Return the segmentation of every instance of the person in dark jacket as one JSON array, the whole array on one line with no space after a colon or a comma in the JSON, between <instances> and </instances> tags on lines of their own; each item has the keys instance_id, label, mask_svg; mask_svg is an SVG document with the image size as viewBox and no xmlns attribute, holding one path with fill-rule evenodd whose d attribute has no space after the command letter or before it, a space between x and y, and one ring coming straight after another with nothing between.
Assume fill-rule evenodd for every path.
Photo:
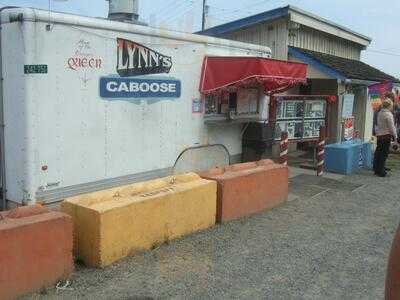
<instances>
[{"instance_id":1,"label":"person in dark jacket","mask_svg":"<svg viewBox=\"0 0 400 300\"><path fill-rule=\"evenodd\" d=\"M392 140L397 142L398 140L397 131L394 123L393 110L393 102L388 98L382 102L382 106L377 116L377 123L375 128L377 139L377 147L374 156L374 162L373 166L375 175L381 177L385 177L387 173L387 169L385 167L386 160L388 156Z\"/></svg>"}]
</instances>

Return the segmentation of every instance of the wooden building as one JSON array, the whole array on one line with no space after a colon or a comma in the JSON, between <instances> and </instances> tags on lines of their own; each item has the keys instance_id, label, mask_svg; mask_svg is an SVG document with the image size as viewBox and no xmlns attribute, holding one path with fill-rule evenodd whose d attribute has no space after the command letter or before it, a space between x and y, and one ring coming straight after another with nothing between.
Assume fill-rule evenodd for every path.
<instances>
[{"instance_id":1,"label":"wooden building","mask_svg":"<svg viewBox=\"0 0 400 300\"><path fill-rule=\"evenodd\" d=\"M308 63L308 84L291 91L294 94L316 95L321 94L337 95L338 100L335 105L330 111L329 116L330 122L329 129L330 142L340 141L342 133L342 108L345 95L354 95L354 101L353 112L355 128L363 139L369 140L372 134L373 112L368 96L368 86L378 82L391 81L399 84L399 80L372 67L360 61L361 52L367 48L371 42L370 38L338 24L292 6L286 6L207 29L199 34L224 38L249 43L269 46L272 50L273 58L277 59Z\"/></svg>"}]
</instances>

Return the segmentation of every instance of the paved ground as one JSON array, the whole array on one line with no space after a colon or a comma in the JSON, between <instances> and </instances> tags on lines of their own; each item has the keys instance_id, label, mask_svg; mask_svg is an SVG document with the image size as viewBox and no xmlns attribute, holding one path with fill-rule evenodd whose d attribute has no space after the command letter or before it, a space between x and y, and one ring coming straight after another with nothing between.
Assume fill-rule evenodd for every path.
<instances>
[{"instance_id":1,"label":"paved ground","mask_svg":"<svg viewBox=\"0 0 400 300\"><path fill-rule=\"evenodd\" d=\"M270 212L215 227L211 229L122 261L104 270L94 270L78 266L69 290L58 291L50 289L35 297L42 299L137 299L141 297L162 298L226 299L231 298L249 299L253 298L274 299L383 299L385 274L387 258L394 232L400 219L400 171L385 179L373 177L368 171L355 176L341 177L333 176L332 180L312 181L307 188L301 188L303 177L294 169L291 180L292 201Z\"/></svg>"}]
</instances>

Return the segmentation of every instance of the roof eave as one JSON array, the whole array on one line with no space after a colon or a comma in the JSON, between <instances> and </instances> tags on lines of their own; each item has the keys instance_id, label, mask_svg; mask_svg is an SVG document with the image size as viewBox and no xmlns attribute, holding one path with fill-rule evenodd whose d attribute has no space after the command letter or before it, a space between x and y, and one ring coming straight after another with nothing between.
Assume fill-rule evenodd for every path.
<instances>
[{"instance_id":1,"label":"roof eave","mask_svg":"<svg viewBox=\"0 0 400 300\"><path fill-rule=\"evenodd\" d=\"M290 5L287 7L289 11L291 11L299 13L315 19L319 21L330 25L337 28L348 32L370 42L372 42L372 38L354 31L346 27L334 22L314 14L301 9L295 6Z\"/></svg>"},{"instance_id":2,"label":"roof eave","mask_svg":"<svg viewBox=\"0 0 400 300\"><path fill-rule=\"evenodd\" d=\"M324 32L353 42L362 45L364 48L370 45L373 39L362 34L356 32L348 28L326 19L298 8L294 6L288 6L290 20L296 23L319 30Z\"/></svg>"},{"instance_id":3,"label":"roof eave","mask_svg":"<svg viewBox=\"0 0 400 300\"><path fill-rule=\"evenodd\" d=\"M345 76L345 75L334 69L330 67L323 64L314 58L298 50L291 47L289 47L288 52L289 55L294 57L311 66L333 78L344 81L349 79Z\"/></svg>"},{"instance_id":4,"label":"roof eave","mask_svg":"<svg viewBox=\"0 0 400 300\"><path fill-rule=\"evenodd\" d=\"M289 16L289 6L283 7L261 13L240 19L220 25L201 31L196 32L196 34L199 34L213 36L217 36L229 33L250 27L260 23L273 21L282 18Z\"/></svg>"},{"instance_id":5,"label":"roof eave","mask_svg":"<svg viewBox=\"0 0 400 300\"><path fill-rule=\"evenodd\" d=\"M372 84L381 82L386 81L390 81L396 84L400 84L400 81L394 77L387 74L381 73L388 77L386 78L379 76L376 77L374 76L367 78L359 78L348 75L350 74L345 74L338 70L332 67L325 64L318 59L311 55L307 53L302 52L301 49L297 49L293 47L288 47L288 54L293 57L305 63L326 74L331 77L348 83L357 84Z\"/></svg>"},{"instance_id":6,"label":"roof eave","mask_svg":"<svg viewBox=\"0 0 400 300\"><path fill-rule=\"evenodd\" d=\"M219 36L250 27L263 22L270 22L283 17L289 17L291 21L343 38L355 42L365 48L370 45L372 40L371 38L356 32L348 28L296 7L288 5L289 6L282 7L244 18L210 28L203 31L195 32L198 34L213 36Z\"/></svg>"}]
</instances>

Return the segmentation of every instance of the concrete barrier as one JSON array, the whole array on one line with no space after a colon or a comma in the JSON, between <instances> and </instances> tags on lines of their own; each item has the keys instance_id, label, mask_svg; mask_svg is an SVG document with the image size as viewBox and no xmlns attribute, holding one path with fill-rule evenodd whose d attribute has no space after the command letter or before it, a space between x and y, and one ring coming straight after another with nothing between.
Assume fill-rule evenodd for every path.
<instances>
[{"instance_id":1,"label":"concrete barrier","mask_svg":"<svg viewBox=\"0 0 400 300\"><path fill-rule=\"evenodd\" d=\"M389 259L387 267L386 277L385 292L385 300L396 300L400 299L400 225L399 225L392 243Z\"/></svg>"},{"instance_id":2,"label":"concrete barrier","mask_svg":"<svg viewBox=\"0 0 400 300\"><path fill-rule=\"evenodd\" d=\"M133 254L138 251L147 250L161 243L210 227L215 224L217 187L215 182L202 179L197 174L189 174L181 175L139 183L83 195L65 200L61 205L61 209L72 216L74 224L75 246L75 253L86 265L94 267L104 267L120 259Z\"/></svg>"},{"instance_id":3,"label":"concrete barrier","mask_svg":"<svg viewBox=\"0 0 400 300\"><path fill-rule=\"evenodd\" d=\"M52 285L56 283L60 280L68 278L71 274L73 270L72 243L72 221L70 217L60 212L50 212L45 208L38 205L34 206L21 207L7 212L0 212L0 299L13 299L28 293L30 293Z\"/></svg>"},{"instance_id":4,"label":"concrete barrier","mask_svg":"<svg viewBox=\"0 0 400 300\"><path fill-rule=\"evenodd\" d=\"M218 185L217 214L217 221L222 222L231 220L246 216L268 209L275 207L287 200L288 194L288 167L274 163L270 160L261 160L263 161L239 164L228 166L224 168L217 168L199 174L203 178L217 181Z\"/></svg>"}]
</instances>

